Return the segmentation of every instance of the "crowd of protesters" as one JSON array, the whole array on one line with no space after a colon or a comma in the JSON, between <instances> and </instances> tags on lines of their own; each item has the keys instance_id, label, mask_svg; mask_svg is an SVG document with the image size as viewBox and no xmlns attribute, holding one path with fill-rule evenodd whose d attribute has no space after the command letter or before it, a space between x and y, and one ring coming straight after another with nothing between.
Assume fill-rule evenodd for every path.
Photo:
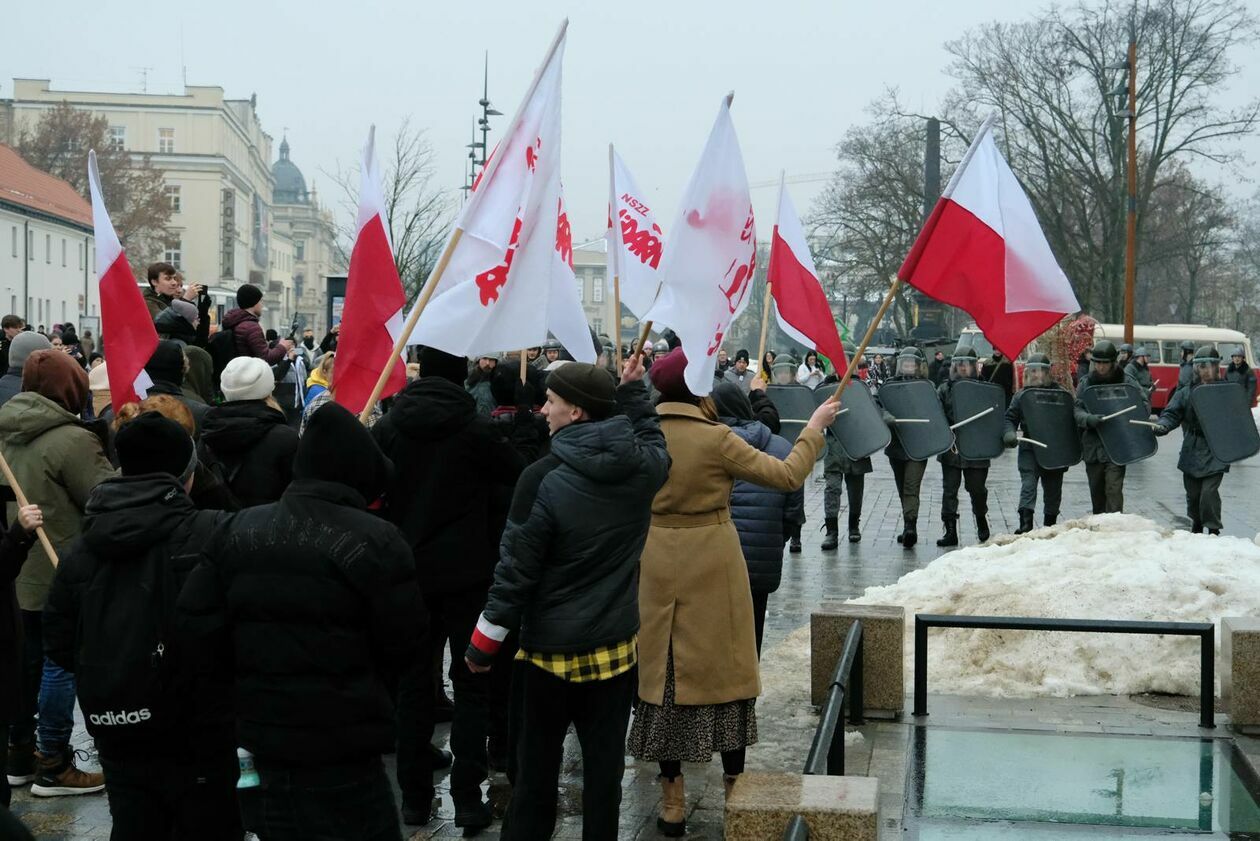
<instances>
[{"instance_id":1,"label":"crowd of protesters","mask_svg":"<svg viewBox=\"0 0 1260 841\"><path fill-rule=\"evenodd\" d=\"M517 356L464 359L430 347L415 350L405 389L377 406L365 424L335 401L336 329L318 343L310 329L290 341L261 330L262 292L245 284L213 333L207 295L167 264L153 265L144 298L159 337L143 399L112 409L106 357L70 323L32 330L17 315L4 317L0 358L0 447L14 475L0 549L0 715L5 807L15 786L42 798L106 792L115 839L194 839L401 838L399 824L424 825L434 816L434 771L449 766L455 824L473 836L494 821L482 784L501 771L513 787L503 838L548 838L554 829L563 741L573 725L582 748L584 838L616 838L625 756L659 764L662 793L658 830L672 838L686 832L682 764L720 755L729 790L757 736L758 663L767 597L777 586L784 547L803 522L800 488L820 450L836 405L820 407L793 446L777 436L779 418L745 352L722 364L713 397L692 395L682 376L687 362L675 336L628 354L597 343L598 365L579 363L555 341ZM83 769L84 745L72 744L77 701L102 770ZM450 753L432 744L438 720L451 720ZM396 755L397 804L381 757Z\"/></svg>"}]
</instances>

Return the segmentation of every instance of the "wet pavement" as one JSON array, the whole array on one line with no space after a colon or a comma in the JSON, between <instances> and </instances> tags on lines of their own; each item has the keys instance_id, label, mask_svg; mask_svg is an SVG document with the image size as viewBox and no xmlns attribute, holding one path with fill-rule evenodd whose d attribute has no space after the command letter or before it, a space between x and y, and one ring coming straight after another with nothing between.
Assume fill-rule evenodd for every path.
<instances>
[{"instance_id":1,"label":"wet pavement","mask_svg":"<svg viewBox=\"0 0 1260 841\"><path fill-rule=\"evenodd\" d=\"M842 542L837 552L821 553L822 501L821 463L807 484L804 552L785 556L783 583L769 601L762 666L763 694L758 704L760 742L748 750L748 770L799 771L819 720L809 700L808 615L822 602L854 597L870 586L887 584L926 565L945 551L933 545L939 535L940 469L932 463L924 480L919 546L905 551L893 539L901 529L900 511L887 460L877 454L874 474L868 477L861 544ZM1199 731L1193 707L1162 709L1128 698L1005 700L933 697L927 726L961 726L1058 732L1132 732L1185 737L1204 734L1227 738L1229 730ZM912 720L866 724L848 751L848 773L879 775L881 782L881 839L903 837L902 814L907 746L916 731ZM1187 527L1181 477L1176 468L1180 431L1160 440L1159 454L1128 469L1125 511L1149 517L1169 527ZM12 810L42 839L101 839L109 836L109 815L105 795L41 799L17 790ZM685 766L690 839L721 839L724 801L720 762ZM660 799L655 767L626 758L620 838L656 839L655 818ZM1225 534L1252 538L1260 531L1260 506L1251 494L1260 479L1260 459L1252 459L1233 468L1222 484ZM1017 524L1018 475L1013 451L995 461L990 472L990 523L994 534L1013 531ZM581 838L581 765L576 738L569 734L559 787L559 821L554 839ZM445 773L437 781L441 798L435 820L421 828L403 827L405 839L462 837L455 826ZM1090 513L1083 465L1069 470L1064 483L1063 519ZM499 812L510 794L502 775L492 778L488 795ZM966 494L962 494L960 529L964 544L976 542ZM434 741L446 746L450 725L440 725ZM77 746L90 748L90 740L80 727L75 736ZM498 839L498 821L478 838ZM392 776L392 756L386 759Z\"/></svg>"}]
</instances>

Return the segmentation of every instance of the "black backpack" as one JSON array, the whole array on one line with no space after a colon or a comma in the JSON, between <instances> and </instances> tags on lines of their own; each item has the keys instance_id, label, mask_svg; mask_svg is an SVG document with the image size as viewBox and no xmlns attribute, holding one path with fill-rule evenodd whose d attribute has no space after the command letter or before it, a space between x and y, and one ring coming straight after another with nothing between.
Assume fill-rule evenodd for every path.
<instances>
[{"instance_id":1,"label":"black backpack","mask_svg":"<svg viewBox=\"0 0 1260 841\"><path fill-rule=\"evenodd\" d=\"M212 360L212 378L215 391L219 392L222 372L231 361L238 356L235 333L233 329L220 329L207 343L206 350Z\"/></svg>"}]
</instances>

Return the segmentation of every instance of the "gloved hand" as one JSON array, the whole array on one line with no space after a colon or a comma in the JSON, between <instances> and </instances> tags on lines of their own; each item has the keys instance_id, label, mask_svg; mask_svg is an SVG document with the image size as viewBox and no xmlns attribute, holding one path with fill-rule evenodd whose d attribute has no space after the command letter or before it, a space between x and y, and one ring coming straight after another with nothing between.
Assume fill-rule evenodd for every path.
<instances>
[{"instance_id":1,"label":"gloved hand","mask_svg":"<svg viewBox=\"0 0 1260 841\"><path fill-rule=\"evenodd\" d=\"M1018 437L1015 431L1011 430L1004 433L1002 440L1005 447L1010 448L1017 446L1018 441Z\"/></svg>"},{"instance_id":2,"label":"gloved hand","mask_svg":"<svg viewBox=\"0 0 1260 841\"><path fill-rule=\"evenodd\" d=\"M1172 431L1170 427L1160 425L1152 428L1154 435L1158 437L1162 437L1168 434Z\"/></svg>"},{"instance_id":3,"label":"gloved hand","mask_svg":"<svg viewBox=\"0 0 1260 841\"><path fill-rule=\"evenodd\" d=\"M1086 417L1086 426L1090 429L1096 429L1102 421L1102 416L1095 414L1091 414Z\"/></svg>"}]
</instances>

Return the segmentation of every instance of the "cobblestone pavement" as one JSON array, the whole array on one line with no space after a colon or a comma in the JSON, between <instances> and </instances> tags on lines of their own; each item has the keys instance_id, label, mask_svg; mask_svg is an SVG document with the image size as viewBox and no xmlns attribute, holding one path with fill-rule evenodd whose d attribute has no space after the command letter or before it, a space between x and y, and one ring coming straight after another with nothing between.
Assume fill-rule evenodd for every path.
<instances>
[{"instance_id":1,"label":"cobblestone pavement","mask_svg":"<svg viewBox=\"0 0 1260 841\"><path fill-rule=\"evenodd\" d=\"M763 696L758 705L760 742L748 750L748 770L798 770L803 764L818 717L808 705L809 661L800 659L799 645L784 641L808 626L810 612L822 601L852 598L869 586L888 584L910 571L924 567L944 552L933 544L939 535L940 469L933 463L925 476L919 528L921 542L912 550L903 550L893 539L901 527L900 509L886 458L875 456L875 473L868 477L862 541L825 554L820 551L823 494L820 463L807 485L804 553L785 556L782 588L769 601L763 659ZM1198 733L1193 710L1155 711L1134 699L1046 699L1014 701L933 697L931 723L969 721L987 726L1091 730L1113 727L1179 734ZM850 750L849 772L877 774L881 780L881 838L899 834L905 748L909 724L885 722L864 726L862 741ZM1171 527L1187 527L1181 478L1176 466L1181 432L1175 432L1160 442L1160 451L1154 458L1128 468L1125 509ZM43 839L98 839L109 837L109 811L104 795L41 800L16 791L13 810ZM721 839L724 799L719 762L685 766L690 839ZM660 800L655 767L627 758L620 838L656 839L655 818ZM1252 537L1260 531L1260 507L1253 495L1260 473L1260 457L1235 466L1222 485L1225 534ZM1018 475L1013 451L994 462L990 474L990 521L994 534L1011 531L1017 526ZM581 766L576 738L569 734L559 788L559 820L555 839L581 838ZM452 822L453 809L443 774L436 820L419 829L404 827L404 839L461 837ZM1090 513L1083 465L1069 470L1064 484L1063 519ZM966 494L962 494L960 527L963 544L976 542ZM489 784L489 798L500 810L509 796L506 781L499 775ZM79 747L91 745L81 727L74 738ZM477 837L497 840L499 823ZM447 742L449 727L442 724L434 741Z\"/></svg>"}]
</instances>

